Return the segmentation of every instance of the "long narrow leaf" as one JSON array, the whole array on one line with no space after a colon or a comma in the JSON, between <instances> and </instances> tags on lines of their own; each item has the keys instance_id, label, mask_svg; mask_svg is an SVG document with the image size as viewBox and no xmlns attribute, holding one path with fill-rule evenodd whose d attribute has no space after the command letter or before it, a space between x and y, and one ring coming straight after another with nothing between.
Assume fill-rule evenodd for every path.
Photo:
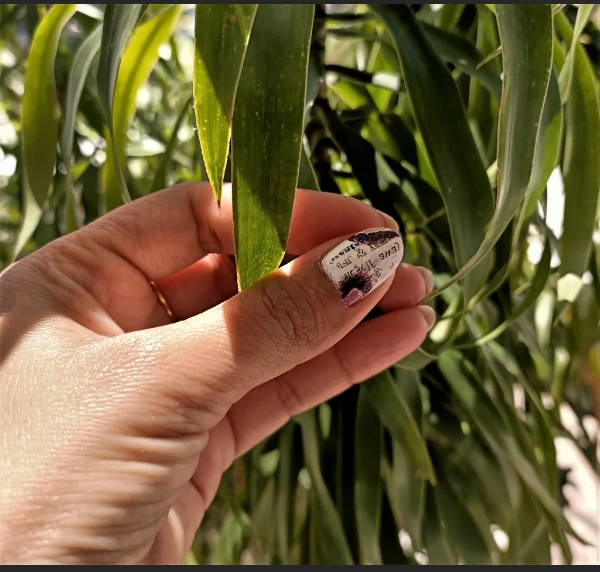
<instances>
[{"instance_id":1,"label":"long narrow leaf","mask_svg":"<svg viewBox=\"0 0 600 572\"><path fill-rule=\"evenodd\" d=\"M173 128L172 134L154 178L150 188L150 193L164 188L168 185L166 180L167 170L172 160L172 156L178 142L178 133L182 123L188 113L189 107L192 101L191 97L184 104L181 112Z\"/></svg>"},{"instance_id":2,"label":"long narrow leaf","mask_svg":"<svg viewBox=\"0 0 600 572\"><path fill-rule=\"evenodd\" d=\"M449 71L432 47L409 7L405 5L372 5L371 9L381 17L392 35L399 54L403 76L418 128L421 133L446 209L451 231L456 261L459 267L466 265L476 252L484 238L486 227L493 215L493 199L491 189L484 166L480 159L456 85ZM486 264L482 265L464 281L466 301L475 294L481 285L487 271Z\"/></svg>"},{"instance_id":3,"label":"long narrow leaf","mask_svg":"<svg viewBox=\"0 0 600 572\"><path fill-rule=\"evenodd\" d=\"M483 59L482 55L471 42L457 35L422 22L421 25L433 47L444 60L450 62L463 71L482 83L496 100L500 99L502 88L502 82L498 73L489 65L478 66Z\"/></svg>"},{"instance_id":4,"label":"long narrow leaf","mask_svg":"<svg viewBox=\"0 0 600 572\"><path fill-rule=\"evenodd\" d=\"M417 471L418 476L435 484L436 480L434 472L424 439L405 399L395 386L388 371L384 371L370 379L361 386L373 407L377 412L384 426L388 429L394 440L401 444Z\"/></svg>"},{"instance_id":5,"label":"long narrow leaf","mask_svg":"<svg viewBox=\"0 0 600 572\"><path fill-rule=\"evenodd\" d=\"M131 33L145 11L145 6L132 4L117 5L107 4L105 10L102 31L102 38L97 75L98 90L110 135L113 139L114 119L113 121L113 103L115 95L115 88L122 52ZM119 159L116 154L116 148L114 144L110 149L115 165L117 181L124 201L131 201Z\"/></svg>"},{"instance_id":6,"label":"long narrow leaf","mask_svg":"<svg viewBox=\"0 0 600 572\"><path fill-rule=\"evenodd\" d=\"M93 60L100 47L102 31L102 27L98 26L81 44L75 55L68 80L61 131L60 145L62 158L65 162L68 171L72 162L73 141L76 117L83 88L86 80Z\"/></svg>"},{"instance_id":7,"label":"long narrow leaf","mask_svg":"<svg viewBox=\"0 0 600 572\"><path fill-rule=\"evenodd\" d=\"M534 159L531 178L529 182L518 227L515 231L516 237L524 221L534 213L552 172L558 163L561 139L562 121L562 111L557 77L553 69L550 79L541 119Z\"/></svg>"},{"instance_id":8,"label":"long narrow leaf","mask_svg":"<svg viewBox=\"0 0 600 572\"><path fill-rule=\"evenodd\" d=\"M533 466L523 454L514 436L510 433L507 425L500 413L490 398L478 384L474 384L469 381L461 369L462 356L459 352L452 350L441 354L438 360L439 367L457 397L472 417L486 439L494 448L497 452L506 455L515 469L529 489L564 530L574 534L569 524L566 520L558 503L543 484Z\"/></svg>"},{"instance_id":9,"label":"long narrow leaf","mask_svg":"<svg viewBox=\"0 0 600 572\"><path fill-rule=\"evenodd\" d=\"M583 46L578 43L573 46L574 71L570 93L565 112L565 148L562 169L564 181L565 203L563 226L563 233L560 240L561 276L571 273L581 277L587 268L592 242L590 238L594 229L600 192L600 122L598 94L593 69ZM560 13L555 17L557 23L565 34L571 31L564 15ZM565 61L561 74L567 65Z\"/></svg>"},{"instance_id":10,"label":"long narrow leaf","mask_svg":"<svg viewBox=\"0 0 600 572\"><path fill-rule=\"evenodd\" d=\"M65 24L77 9L75 4L55 5L43 19L36 30L32 43L27 64L22 105L22 133L23 159L25 166L25 175L38 205L43 206L49 192L56 156L56 147L58 136L58 123L56 111L56 86L54 72L54 64L60 35Z\"/></svg>"},{"instance_id":11,"label":"long narrow leaf","mask_svg":"<svg viewBox=\"0 0 600 572\"><path fill-rule=\"evenodd\" d=\"M322 476L319 460L319 449L315 411L311 410L298 416L298 420L302 429L305 463L311 478L311 491L317 511L312 521L317 528L318 534L317 541L324 547L323 554L329 564L352 564L353 560L345 536L341 520Z\"/></svg>"},{"instance_id":12,"label":"long narrow leaf","mask_svg":"<svg viewBox=\"0 0 600 572\"><path fill-rule=\"evenodd\" d=\"M195 110L201 147L210 182L216 197L220 201L223 179L228 156L235 97L250 34L257 8L257 4L200 4L196 5L194 76L193 86Z\"/></svg>"},{"instance_id":13,"label":"long narrow leaf","mask_svg":"<svg viewBox=\"0 0 600 572\"><path fill-rule=\"evenodd\" d=\"M381 564L382 560L379 540L381 521L382 495L382 484L380 476L380 467L383 444L383 436L380 420L367 397L363 385L360 389L357 407L355 433L355 482L354 489L356 521L361 561L362 564Z\"/></svg>"},{"instance_id":14,"label":"long narrow leaf","mask_svg":"<svg viewBox=\"0 0 600 572\"><path fill-rule=\"evenodd\" d=\"M429 294L425 299L433 298L445 289L470 273L489 253L507 227L525 194L531 175L538 130L549 79L552 62L552 14L550 5L497 5L496 9L501 40L503 47L503 64L504 68L503 93L500 110L498 145L498 192L494 216L483 241L474 256L446 283Z\"/></svg>"},{"instance_id":15,"label":"long narrow leaf","mask_svg":"<svg viewBox=\"0 0 600 572\"><path fill-rule=\"evenodd\" d=\"M107 159L102 170L103 189L106 195L106 207L109 211L119 206L128 199L123 186L125 182L123 171L126 165L126 155L125 150L129 125L135 113L137 92L147 80L158 59L158 50L161 45L169 40L176 22L183 8L183 5L174 5L136 28L127 47L123 53L114 90L114 101L112 107L112 136L107 139Z\"/></svg>"},{"instance_id":16,"label":"long narrow leaf","mask_svg":"<svg viewBox=\"0 0 600 572\"><path fill-rule=\"evenodd\" d=\"M528 310L532 307L545 287L550 273L550 268L552 252L551 244L549 239L547 239L545 245L542 257L538 265L530 286L523 300L517 309L503 322L492 331L477 341L476 345L484 345L495 339Z\"/></svg>"},{"instance_id":17,"label":"long narrow leaf","mask_svg":"<svg viewBox=\"0 0 600 572\"><path fill-rule=\"evenodd\" d=\"M239 288L244 289L277 268L283 258L287 242L298 175L302 138L308 57L314 12L314 5L265 5L258 6L236 96L232 131L233 201L235 245Z\"/></svg>"},{"instance_id":18,"label":"long narrow leaf","mask_svg":"<svg viewBox=\"0 0 600 572\"><path fill-rule=\"evenodd\" d=\"M12 259L16 258L33 233L41 217L42 209L49 193L56 159L56 149L58 137L58 119L56 113L56 85L54 71L55 60L60 35L66 23L76 10L76 4L54 5L40 23L35 32L30 49L25 75L23 99L21 104L23 180L25 211L22 224L15 242Z\"/></svg>"},{"instance_id":19,"label":"long narrow leaf","mask_svg":"<svg viewBox=\"0 0 600 572\"><path fill-rule=\"evenodd\" d=\"M561 70L558 80L561 99L563 103L567 102L570 96L576 64L578 40L587 22L591 12L595 4L581 4L578 8L573 35L572 34L570 50L567 54L565 64Z\"/></svg>"}]
</instances>

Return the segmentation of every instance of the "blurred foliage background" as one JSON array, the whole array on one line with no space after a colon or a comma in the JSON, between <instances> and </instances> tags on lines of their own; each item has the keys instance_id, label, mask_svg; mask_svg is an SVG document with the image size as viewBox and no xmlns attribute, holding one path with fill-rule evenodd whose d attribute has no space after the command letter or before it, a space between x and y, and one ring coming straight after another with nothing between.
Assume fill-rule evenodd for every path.
<instances>
[{"instance_id":1,"label":"blurred foliage background","mask_svg":"<svg viewBox=\"0 0 600 572\"><path fill-rule=\"evenodd\" d=\"M571 560L562 490L569 471L557 468L554 438L572 440L597 473L596 440L584 430L585 418L600 411L600 237L598 204L600 157L598 98L600 39L597 6L555 5L501 13L492 5L416 5L407 6L315 5L309 54L299 186L354 196L397 218L406 241L405 262L431 267L440 291L428 301L440 316L422 349L368 382L295 419L230 467L199 531L187 563L549 563L552 543L560 547L565 563ZM50 5L0 5L0 268L122 204L120 176L134 199L178 182L209 179L197 135L193 96L195 28L203 30L193 5L154 5L128 13L135 30L123 52L113 53L120 67L113 102L97 86L110 85L108 68L99 59L105 5L73 5L60 11ZM489 232L495 231L481 263L461 282L442 287L467 264ZM571 408L580 429L567 430L561 421L560 407ZM109 127L113 128L118 160L114 161ZM227 160L224 178L231 181L232 167ZM39 180L48 165L49 184ZM107 100L113 124L106 123ZM204 92L196 86L196 106Z\"/></svg>"}]
</instances>

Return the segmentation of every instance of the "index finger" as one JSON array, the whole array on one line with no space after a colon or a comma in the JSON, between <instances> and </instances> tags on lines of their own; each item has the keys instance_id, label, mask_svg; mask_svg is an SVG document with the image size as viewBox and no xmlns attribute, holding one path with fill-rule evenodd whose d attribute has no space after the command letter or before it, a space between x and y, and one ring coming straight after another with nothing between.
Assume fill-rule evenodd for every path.
<instances>
[{"instance_id":1,"label":"index finger","mask_svg":"<svg viewBox=\"0 0 600 572\"><path fill-rule=\"evenodd\" d=\"M89 240L116 253L142 272L148 280L161 280L187 267L209 253L234 254L234 243L231 196L231 185L224 185L220 207L216 202L210 184L204 182L182 184L150 195L123 206L82 229L78 238ZM351 197L301 189L296 192L287 252L294 255L300 255L334 237L372 227L385 227L398 231L398 226L392 218Z\"/></svg>"}]
</instances>

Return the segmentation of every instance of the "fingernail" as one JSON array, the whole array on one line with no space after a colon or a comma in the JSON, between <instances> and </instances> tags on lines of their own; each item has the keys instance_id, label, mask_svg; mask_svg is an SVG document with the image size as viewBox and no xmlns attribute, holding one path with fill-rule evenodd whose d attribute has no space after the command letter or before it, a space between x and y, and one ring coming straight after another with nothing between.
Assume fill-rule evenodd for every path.
<instances>
[{"instance_id":1,"label":"fingernail","mask_svg":"<svg viewBox=\"0 0 600 572\"><path fill-rule=\"evenodd\" d=\"M422 314L427 324L428 332L432 329L435 324L436 320L436 313L432 307L424 305L422 305L417 307L417 308Z\"/></svg>"},{"instance_id":2,"label":"fingernail","mask_svg":"<svg viewBox=\"0 0 600 572\"><path fill-rule=\"evenodd\" d=\"M424 281L426 290L426 294L432 291L434 286L434 277L432 273L429 269L420 266L416 266L417 271L420 273Z\"/></svg>"},{"instance_id":3,"label":"fingernail","mask_svg":"<svg viewBox=\"0 0 600 572\"><path fill-rule=\"evenodd\" d=\"M385 223L386 227L391 229L397 231L399 230L399 226L398 224L394 219L394 218L384 212L377 209L374 209L378 211L385 221Z\"/></svg>"},{"instance_id":4,"label":"fingernail","mask_svg":"<svg viewBox=\"0 0 600 572\"><path fill-rule=\"evenodd\" d=\"M321 261L322 268L335 286L344 303L348 307L355 305L387 279L396 269L402 260L403 252L403 243L400 235L396 232L386 228L377 228L363 231L350 237L328 253Z\"/></svg>"}]
</instances>

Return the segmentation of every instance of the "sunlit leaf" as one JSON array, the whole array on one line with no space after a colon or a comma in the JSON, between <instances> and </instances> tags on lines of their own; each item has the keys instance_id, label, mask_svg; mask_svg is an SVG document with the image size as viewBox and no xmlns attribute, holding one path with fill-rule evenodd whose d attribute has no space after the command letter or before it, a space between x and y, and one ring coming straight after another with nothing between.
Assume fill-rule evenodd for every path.
<instances>
[{"instance_id":1,"label":"sunlit leaf","mask_svg":"<svg viewBox=\"0 0 600 572\"><path fill-rule=\"evenodd\" d=\"M106 5L102 29L102 37L97 76L98 90L110 136L114 140L114 128L113 105L115 97L115 87L123 50L132 31L143 15L146 5L110 5ZM113 145L111 149L115 166L117 182L124 201L131 200L117 152L117 147Z\"/></svg>"},{"instance_id":2,"label":"sunlit leaf","mask_svg":"<svg viewBox=\"0 0 600 572\"><path fill-rule=\"evenodd\" d=\"M56 159L56 149L58 137L58 128L56 88L54 64L60 35L65 25L76 9L76 4L54 5L36 28L31 45L25 75L23 97L21 107L22 137L23 187L25 210L22 224L13 249L13 258L16 258L33 233L40 219L43 207L49 193Z\"/></svg>"},{"instance_id":3,"label":"sunlit leaf","mask_svg":"<svg viewBox=\"0 0 600 572\"><path fill-rule=\"evenodd\" d=\"M137 27L133 33L127 48L123 51L118 70L118 75L114 89L114 99L112 107L112 137L107 137L107 159L102 170L102 178L106 201L106 209L111 210L121 205L127 198L123 185L125 181L123 172L126 167L126 154L127 132L136 110L136 100L138 91L147 80L158 59L158 48L169 39L183 6L175 5Z\"/></svg>"},{"instance_id":4,"label":"sunlit leaf","mask_svg":"<svg viewBox=\"0 0 600 572\"><path fill-rule=\"evenodd\" d=\"M308 56L314 11L313 5L260 5L256 14L236 97L232 131L233 195L234 229L239 290L244 289L278 267L283 258L287 242L298 175L302 140Z\"/></svg>"},{"instance_id":5,"label":"sunlit leaf","mask_svg":"<svg viewBox=\"0 0 600 572\"><path fill-rule=\"evenodd\" d=\"M231 125L237 88L252 26L257 8L257 4L197 4L196 9L194 73L194 103L199 137L209 179L218 202L219 202L230 142Z\"/></svg>"}]
</instances>

